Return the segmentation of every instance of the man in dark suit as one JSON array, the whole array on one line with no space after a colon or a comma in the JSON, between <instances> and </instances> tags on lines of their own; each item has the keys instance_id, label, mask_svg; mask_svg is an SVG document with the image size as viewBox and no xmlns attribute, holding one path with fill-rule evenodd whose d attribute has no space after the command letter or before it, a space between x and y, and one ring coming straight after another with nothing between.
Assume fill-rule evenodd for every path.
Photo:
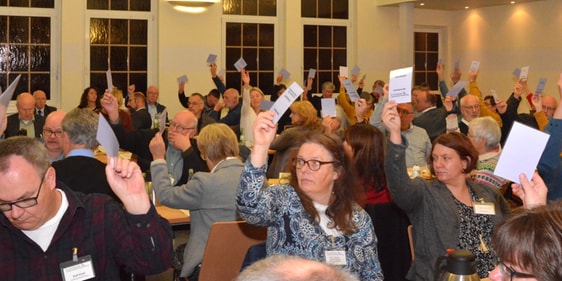
<instances>
[{"instance_id":1,"label":"man in dark suit","mask_svg":"<svg viewBox=\"0 0 562 281\"><path fill-rule=\"evenodd\" d=\"M5 133L6 138L18 135L22 135L34 138L40 138L43 128L45 118L40 116L35 116L34 112L35 110L35 100L30 93L22 93L17 96L16 105L18 113L11 115L7 118L7 127Z\"/></svg>"},{"instance_id":2,"label":"man in dark suit","mask_svg":"<svg viewBox=\"0 0 562 281\"><path fill-rule=\"evenodd\" d=\"M438 136L446 132L446 118L448 114L446 109L443 107L436 107L437 99L438 97L432 93L429 89L422 89L414 99L415 103L415 108L419 115L413 119L413 124L426 130L429 137L432 142Z\"/></svg>"},{"instance_id":3,"label":"man in dark suit","mask_svg":"<svg viewBox=\"0 0 562 281\"><path fill-rule=\"evenodd\" d=\"M146 107L146 98L142 92L136 92L129 98L128 107L129 105L132 120L135 130L144 129L150 129L152 124L152 120L150 115Z\"/></svg>"},{"instance_id":4,"label":"man in dark suit","mask_svg":"<svg viewBox=\"0 0 562 281\"><path fill-rule=\"evenodd\" d=\"M33 96L35 99L35 114L45 118L52 112L57 110L57 108L52 106L47 105L46 102L47 101L46 94L43 90L37 90L33 92Z\"/></svg>"},{"instance_id":5,"label":"man in dark suit","mask_svg":"<svg viewBox=\"0 0 562 281\"><path fill-rule=\"evenodd\" d=\"M152 85L148 87L147 92L147 107L148 111L151 116L151 120L154 122L156 116L162 113L166 107L158 102L159 93L159 89L156 86ZM166 111L166 123L169 123L168 117L168 113Z\"/></svg>"},{"instance_id":6,"label":"man in dark suit","mask_svg":"<svg viewBox=\"0 0 562 281\"><path fill-rule=\"evenodd\" d=\"M94 150L98 147L98 143L96 139L98 124L98 115L89 109L82 109L76 108L67 113L62 122L63 140L63 148L65 155L65 159L53 162L52 165L55 169L56 173L56 178L75 191L86 193L103 193L111 196L117 200L119 200L110 187L105 176L105 164L98 160L94 156Z\"/></svg>"}]
</instances>

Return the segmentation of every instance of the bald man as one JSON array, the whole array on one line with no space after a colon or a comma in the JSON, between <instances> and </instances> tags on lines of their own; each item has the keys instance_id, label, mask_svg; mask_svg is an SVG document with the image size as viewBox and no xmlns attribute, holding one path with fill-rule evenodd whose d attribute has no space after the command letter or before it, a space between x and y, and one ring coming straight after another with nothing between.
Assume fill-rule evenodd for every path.
<instances>
[{"instance_id":1,"label":"bald man","mask_svg":"<svg viewBox=\"0 0 562 281\"><path fill-rule=\"evenodd\" d=\"M45 121L43 128L43 140L44 144L47 149L48 156L51 163L55 161L61 160L64 158L63 145L63 138L62 121L66 114L64 111L55 111L48 115Z\"/></svg>"},{"instance_id":2,"label":"bald man","mask_svg":"<svg viewBox=\"0 0 562 281\"><path fill-rule=\"evenodd\" d=\"M542 98L542 107L548 119L549 119L552 117L554 112L557 107L558 103L555 98L551 96L543 95Z\"/></svg>"},{"instance_id":3,"label":"bald man","mask_svg":"<svg viewBox=\"0 0 562 281\"><path fill-rule=\"evenodd\" d=\"M46 117L51 113L57 110L57 108L46 104L47 98L46 93L42 90L37 90L33 92L33 96L35 99L35 114L44 117Z\"/></svg>"},{"instance_id":4,"label":"bald man","mask_svg":"<svg viewBox=\"0 0 562 281\"><path fill-rule=\"evenodd\" d=\"M29 93L25 92L17 95L16 106L18 113L8 117L7 128L5 134L6 138L18 135L22 135L34 138L41 138L45 118L40 116L35 116L35 98Z\"/></svg>"}]
</instances>

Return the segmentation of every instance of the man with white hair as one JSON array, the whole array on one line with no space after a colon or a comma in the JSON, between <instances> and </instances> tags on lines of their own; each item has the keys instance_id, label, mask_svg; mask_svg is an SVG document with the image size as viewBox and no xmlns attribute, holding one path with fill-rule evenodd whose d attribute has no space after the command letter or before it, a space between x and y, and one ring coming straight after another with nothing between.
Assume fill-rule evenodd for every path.
<instances>
[{"instance_id":1,"label":"man with white hair","mask_svg":"<svg viewBox=\"0 0 562 281\"><path fill-rule=\"evenodd\" d=\"M494 171L500 156L501 150L500 139L501 141L501 131L499 126L493 118L489 117L477 117L469 122L468 136L471 142L478 152L479 153L479 157L476 169L471 174L471 179L475 182L493 188L499 188L508 183L508 180L498 176L494 175Z\"/></svg>"},{"instance_id":2,"label":"man with white hair","mask_svg":"<svg viewBox=\"0 0 562 281\"><path fill-rule=\"evenodd\" d=\"M35 98L29 93L22 93L17 96L16 105L18 113L9 116L7 122L7 127L5 133L5 138L19 135L23 135L34 138L40 138L45 119L43 117L35 115Z\"/></svg>"},{"instance_id":3,"label":"man with white hair","mask_svg":"<svg viewBox=\"0 0 562 281\"><path fill-rule=\"evenodd\" d=\"M57 110L57 108L46 104L47 99L46 94L43 90L37 90L33 92L33 96L35 99L35 114L39 116L46 117L51 113Z\"/></svg>"}]
</instances>

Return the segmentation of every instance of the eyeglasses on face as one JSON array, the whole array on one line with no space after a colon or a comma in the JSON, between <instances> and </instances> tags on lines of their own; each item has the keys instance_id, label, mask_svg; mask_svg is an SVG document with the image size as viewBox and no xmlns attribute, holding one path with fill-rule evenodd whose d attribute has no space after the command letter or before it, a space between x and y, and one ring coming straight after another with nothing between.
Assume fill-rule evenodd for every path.
<instances>
[{"instance_id":1,"label":"eyeglasses on face","mask_svg":"<svg viewBox=\"0 0 562 281\"><path fill-rule=\"evenodd\" d=\"M37 195L33 197L27 198L22 199L11 202L0 203L0 211L5 212L10 211L12 210L12 206L14 205L20 208L29 208L37 205L38 203L38 199L40 192L44 180L44 176L43 174L38 190Z\"/></svg>"},{"instance_id":2,"label":"eyeglasses on face","mask_svg":"<svg viewBox=\"0 0 562 281\"><path fill-rule=\"evenodd\" d=\"M513 277L524 278L536 278L535 276L531 274L523 273L516 271L512 268L508 266L504 263L500 261L498 265L500 270L500 274L502 275L502 280L506 281L509 280L509 281L513 280Z\"/></svg>"},{"instance_id":3,"label":"eyeglasses on face","mask_svg":"<svg viewBox=\"0 0 562 281\"><path fill-rule=\"evenodd\" d=\"M47 137L49 137L53 135L54 133L55 137L61 137L63 133L64 132L60 130L54 131L50 129L43 129L43 135Z\"/></svg>"},{"instance_id":4,"label":"eyeglasses on face","mask_svg":"<svg viewBox=\"0 0 562 281\"><path fill-rule=\"evenodd\" d=\"M183 127L178 124L177 123L172 121L173 122L170 122L169 126L171 129L175 129L173 128L184 131L195 129L194 127Z\"/></svg>"},{"instance_id":5,"label":"eyeglasses on face","mask_svg":"<svg viewBox=\"0 0 562 281\"><path fill-rule=\"evenodd\" d=\"M471 106L462 106L462 108L469 110L476 110L480 108L480 105L473 105Z\"/></svg>"},{"instance_id":6,"label":"eyeglasses on face","mask_svg":"<svg viewBox=\"0 0 562 281\"><path fill-rule=\"evenodd\" d=\"M329 161L309 160L305 160L301 158L296 158L294 159L293 160L293 165L298 169L304 168L305 163L311 171L318 171L321 167L322 165L335 163L335 161Z\"/></svg>"}]
</instances>

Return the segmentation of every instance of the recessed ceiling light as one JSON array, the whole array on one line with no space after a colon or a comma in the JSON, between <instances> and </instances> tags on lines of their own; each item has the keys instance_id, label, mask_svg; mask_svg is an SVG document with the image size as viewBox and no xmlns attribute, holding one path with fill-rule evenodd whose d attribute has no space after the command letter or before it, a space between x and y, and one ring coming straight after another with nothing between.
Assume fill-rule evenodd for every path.
<instances>
[{"instance_id":1,"label":"recessed ceiling light","mask_svg":"<svg viewBox=\"0 0 562 281\"><path fill-rule=\"evenodd\" d=\"M469 6L465 6L465 9L469 9Z\"/></svg>"},{"instance_id":2,"label":"recessed ceiling light","mask_svg":"<svg viewBox=\"0 0 562 281\"><path fill-rule=\"evenodd\" d=\"M422 2L421 4L420 2L420 6L424 6L426 4Z\"/></svg>"},{"instance_id":3,"label":"recessed ceiling light","mask_svg":"<svg viewBox=\"0 0 562 281\"><path fill-rule=\"evenodd\" d=\"M509 2L512 4L513 4L517 3L514 1Z\"/></svg>"}]
</instances>

